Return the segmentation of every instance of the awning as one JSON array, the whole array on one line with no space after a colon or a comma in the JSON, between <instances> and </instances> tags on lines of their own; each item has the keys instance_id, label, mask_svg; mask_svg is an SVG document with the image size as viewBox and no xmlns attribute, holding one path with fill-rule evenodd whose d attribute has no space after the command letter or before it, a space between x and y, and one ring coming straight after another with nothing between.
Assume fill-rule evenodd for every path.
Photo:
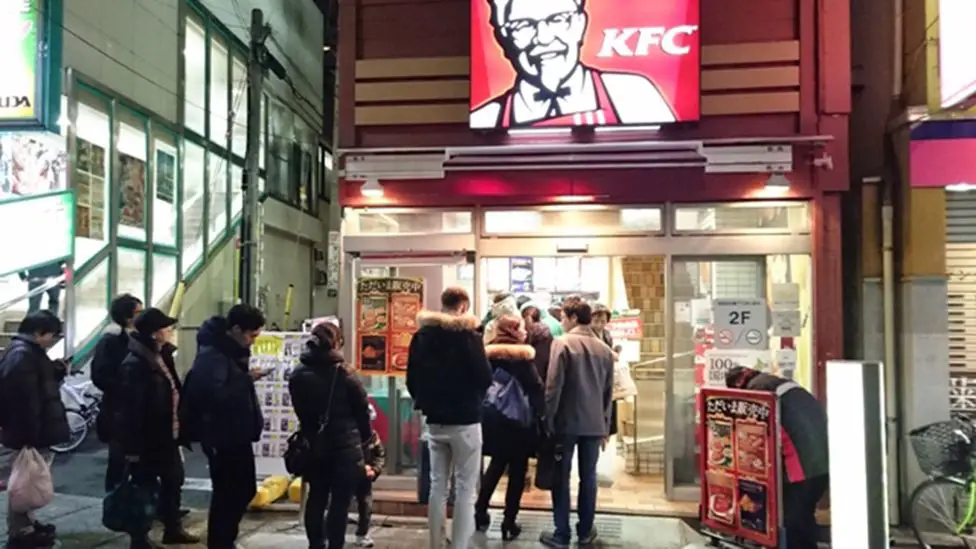
<instances>
[{"instance_id":1,"label":"awning","mask_svg":"<svg viewBox=\"0 0 976 549\"><path fill-rule=\"evenodd\" d=\"M938 120L920 123L911 129L910 156L910 182L912 187L932 188L960 184L976 184L976 120Z\"/></svg>"}]
</instances>

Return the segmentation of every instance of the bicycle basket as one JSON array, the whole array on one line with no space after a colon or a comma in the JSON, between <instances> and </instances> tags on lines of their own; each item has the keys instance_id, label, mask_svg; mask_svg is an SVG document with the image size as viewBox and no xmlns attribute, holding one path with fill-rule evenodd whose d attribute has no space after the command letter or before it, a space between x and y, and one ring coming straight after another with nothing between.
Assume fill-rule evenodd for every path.
<instances>
[{"instance_id":1,"label":"bicycle basket","mask_svg":"<svg viewBox=\"0 0 976 549\"><path fill-rule=\"evenodd\" d=\"M969 473L971 469L969 458L972 445L966 443L964 439L959 436L960 432L976 443L973 426L968 423L957 420L949 420L924 426L911 431L909 437L920 468L926 474L932 476L944 475L949 476Z\"/></svg>"}]
</instances>

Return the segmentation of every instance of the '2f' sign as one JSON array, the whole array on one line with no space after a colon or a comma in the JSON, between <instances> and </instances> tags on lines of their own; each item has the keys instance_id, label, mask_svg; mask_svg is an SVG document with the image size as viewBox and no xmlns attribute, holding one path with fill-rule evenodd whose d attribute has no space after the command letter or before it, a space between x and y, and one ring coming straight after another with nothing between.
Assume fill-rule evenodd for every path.
<instances>
[{"instance_id":1,"label":"'2f' sign","mask_svg":"<svg viewBox=\"0 0 976 549\"><path fill-rule=\"evenodd\" d=\"M751 312L747 310L740 311L730 311L728 314L728 321L729 325L744 325L749 323L752 316Z\"/></svg>"}]
</instances>

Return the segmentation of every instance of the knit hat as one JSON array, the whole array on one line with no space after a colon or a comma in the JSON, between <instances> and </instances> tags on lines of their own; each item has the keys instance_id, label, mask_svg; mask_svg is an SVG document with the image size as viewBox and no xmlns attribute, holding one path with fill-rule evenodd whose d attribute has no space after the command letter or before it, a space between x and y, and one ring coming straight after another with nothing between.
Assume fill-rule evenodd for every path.
<instances>
[{"instance_id":1,"label":"knit hat","mask_svg":"<svg viewBox=\"0 0 976 549\"><path fill-rule=\"evenodd\" d=\"M494 333L494 337L491 342L493 344L520 344L525 342L527 335L522 325L522 321L518 316L506 315L495 320Z\"/></svg>"},{"instance_id":2,"label":"knit hat","mask_svg":"<svg viewBox=\"0 0 976 549\"><path fill-rule=\"evenodd\" d=\"M160 330L177 324L177 319L170 317L157 308L148 308L138 315L134 321L134 327L139 334L146 336L150 336Z\"/></svg>"}]
</instances>

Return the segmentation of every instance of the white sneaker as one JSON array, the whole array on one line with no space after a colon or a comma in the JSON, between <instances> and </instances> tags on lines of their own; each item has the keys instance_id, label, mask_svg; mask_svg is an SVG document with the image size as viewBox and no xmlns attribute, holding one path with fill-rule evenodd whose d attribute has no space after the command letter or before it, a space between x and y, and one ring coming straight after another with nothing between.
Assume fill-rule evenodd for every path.
<instances>
[{"instance_id":1,"label":"white sneaker","mask_svg":"<svg viewBox=\"0 0 976 549\"><path fill-rule=\"evenodd\" d=\"M368 535L363 536L357 536L356 546L369 548L374 547L375 543Z\"/></svg>"}]
</instances>

